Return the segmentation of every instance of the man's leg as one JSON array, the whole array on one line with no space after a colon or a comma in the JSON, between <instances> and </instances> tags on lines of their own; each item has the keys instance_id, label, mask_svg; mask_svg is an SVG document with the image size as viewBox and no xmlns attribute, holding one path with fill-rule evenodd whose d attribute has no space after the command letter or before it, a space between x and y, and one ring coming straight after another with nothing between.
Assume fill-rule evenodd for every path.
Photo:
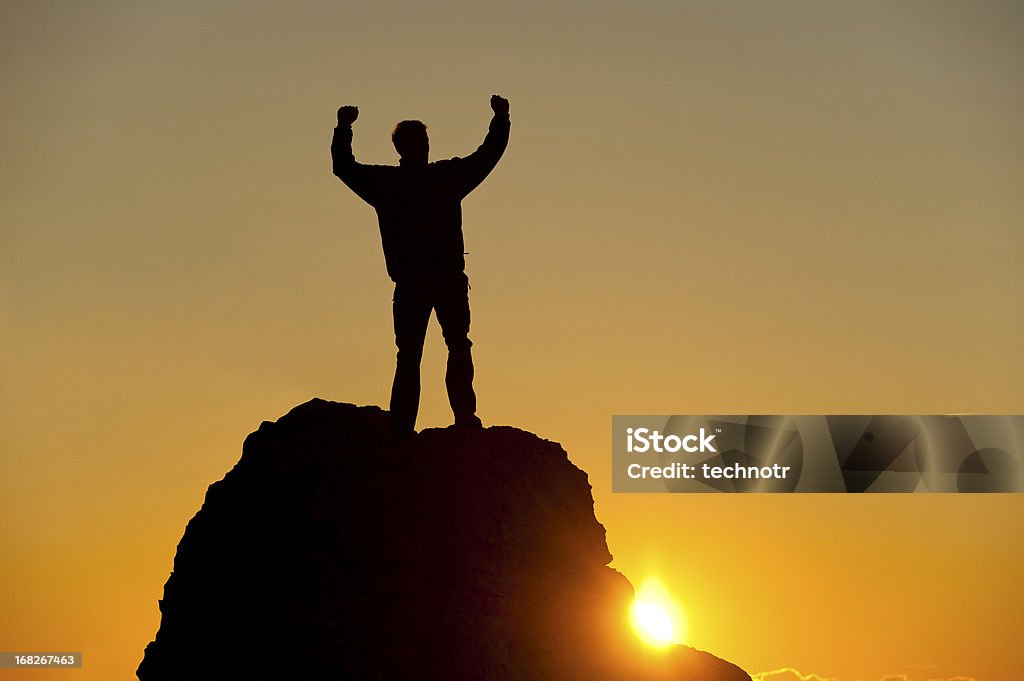
<instances>
[{"instance_id":1,"label":"man's leg","mask_svg":"<svg viewBox=\"0 0 1024 681\"><path fill-rule=\"evenodd\" d=\"M391 395L390 408L391 428L400 433L409 433L414 431L420 393L420 366L426 330L431 310L431 303L425 291L420 287L406 283L397 283L393 300L395 340L398 349L395 375Z\"/></svg>"},{"instance_id":2,"label":"man's leg","mask_svg":"<svg viewBox=\"0 0 1024 681\"><path fill-rule=\"evenodd\" d=\"M448 351L448 355L445 382L456 425L479 425L480 421L476 416L476 397L472 385L474 373L471 352L472 344L468 337L470 322L470 313L468 297L468 278L462 273L440 284L434 301L436 313Z\"/></svg>"}]
</instances>

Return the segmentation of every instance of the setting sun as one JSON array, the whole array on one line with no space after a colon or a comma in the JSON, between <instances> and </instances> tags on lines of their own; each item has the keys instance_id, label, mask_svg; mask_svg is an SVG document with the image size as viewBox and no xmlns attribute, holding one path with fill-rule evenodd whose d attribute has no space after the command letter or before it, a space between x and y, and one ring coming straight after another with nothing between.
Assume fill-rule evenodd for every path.
<instances>
[{"instance_id":1,"label":"setting sun","mask_svg":"<svg viewBox=\"0 0 1024 681\"><path fill-rule=\"evenodd\" d=\"M674 628L670 617L664 609L657 605L649 603L642 603L636 602L633 607L633 617L635 626L645 639L656 644L667 644L672 642Z\"/></svg>"},{"instance_id":2,"label":"setting sun","mask_svg":"<svg viewBox=\"0 0 1024 681\"><path fill-rule=\"evenodd\" d=\"M685 620L681 610L669 593L659 581L649 577L637 590L631 614L633 624L637 632L644 641L653 646L664 646L685 641Z\"/></svg>"}]
</instances>

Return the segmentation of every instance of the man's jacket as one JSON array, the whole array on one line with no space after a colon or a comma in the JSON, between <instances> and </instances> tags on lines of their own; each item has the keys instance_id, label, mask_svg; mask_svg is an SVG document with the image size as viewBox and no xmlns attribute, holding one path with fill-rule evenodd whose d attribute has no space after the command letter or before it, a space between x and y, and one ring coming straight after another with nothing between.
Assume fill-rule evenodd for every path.
<instances>
[{"instance_id":1,"label":"man's jacket","mask_svg":"<svg viewBox=\"0 0 1024 681\"><path fill-rule=\"evenodd\" d=\"M352 131L351 126L339 125L335 130L331 149L334 174L359 196L376 209L388 274L392 280L429 279L464 272L465 266L461 200L481 183L496 165L507 146L510 126L508 116L496 116L490 122L489 131L480 147L468 156L418 165L403 162L398 166L363 165L355 160L351 147Z\"/></svg>"}]
</instances>

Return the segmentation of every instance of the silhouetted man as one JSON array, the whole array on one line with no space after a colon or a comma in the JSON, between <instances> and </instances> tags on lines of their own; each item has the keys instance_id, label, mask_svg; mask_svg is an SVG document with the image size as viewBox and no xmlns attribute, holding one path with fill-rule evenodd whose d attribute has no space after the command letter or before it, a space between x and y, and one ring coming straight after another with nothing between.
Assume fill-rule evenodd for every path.
<instances>
[{"instance_id":1,"label":"silhouetted man","mask_svg":"<svg viewBox=\"0 0 1024 681\"><path fill-rule=\"evenodd\" d=\"M420 392L420 363L426 330L431 311L435 311L448 351L445 384L457 426L479 427L481 423L476 414L476 397L472 387L473 371L469 333L470 316L460 201L480 184L496 165L507 146L510 126L508 101L496 94L490 98L494 115L482 145L467 157L428 163L429 142L425 124L411 119L397 124L391 138L400 157L400 166L362 165L355 160L351 149L352 125L359 113L355 106L341 106L331 148L334 174L376 210L388 274L396 284L393 302L394 326L398 354L390 405L392 428L403 434L414 431Z\"/></svg>"}]
</instances>

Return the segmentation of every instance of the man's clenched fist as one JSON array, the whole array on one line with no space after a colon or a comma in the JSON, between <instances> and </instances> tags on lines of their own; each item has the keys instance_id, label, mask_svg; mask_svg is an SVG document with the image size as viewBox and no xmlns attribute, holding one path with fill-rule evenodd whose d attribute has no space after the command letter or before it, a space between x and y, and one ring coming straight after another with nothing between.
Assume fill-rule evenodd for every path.
<instances>
[{"instance_id":1,"label":"man's clenched fist","mask_svg":"<svg viewBox=\"0 0 1024 681\"><path fill-rule=\"evenodd\" d=\"M490 104L492 109L496 115L500 115L507 116L509 113L509 104L508 100L499 95L496 94L491 96Z\"/></svg>"},{"instance_id":2,"label":"man's clenched fist","mask_svg":"<svg viewBox=\"0 0 1024 681\"><path fill-rule=\"evenodd\" d=\"M358 108L355 106L348 105L340 107L337 114L339 125L350 125L358 118Z\"/></svg>"}]
</instances>

